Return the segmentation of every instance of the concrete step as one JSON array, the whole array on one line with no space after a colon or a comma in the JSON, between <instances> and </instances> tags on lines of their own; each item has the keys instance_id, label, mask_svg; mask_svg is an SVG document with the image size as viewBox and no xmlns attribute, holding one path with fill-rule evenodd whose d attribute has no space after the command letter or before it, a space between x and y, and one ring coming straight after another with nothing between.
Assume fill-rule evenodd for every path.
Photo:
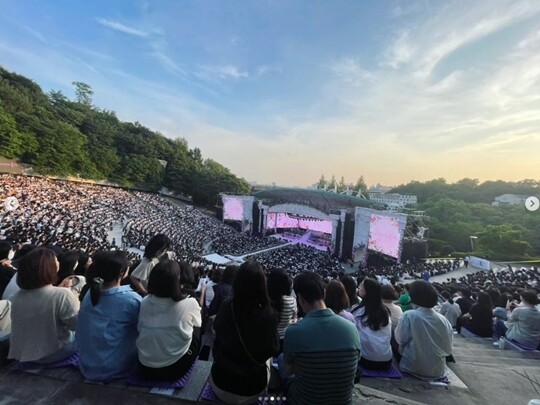
<instances>
[{"instance_id":1,"label":"concrete step","mask_svg":"<svg viewBox=\"0 0 540 405\"><path fill-rule=\"evenodd\" d=\"M468 357L477 356L482 357L505 358L515 358L535 360L540 360L540 353L528 352L524 352L509 350L504 350L488 348L489 349L465 348L459 348L453 347L453 354L456 359L462 357Z\"/></svg>"},{"instance_id":2,"label":"concrete step","mask_svg":"<svg viewBox=\"0 0 540 405\"><path fill-rule=\"evenodd\" d=\"M510 358L500 358L489 356L462 356L458 358L456 356L456 362L459 364L480 364L498 366L504 367L505 366L518 366L539 367L540 365L539 361L534 359Z\"/></svg>"}]
</instances>

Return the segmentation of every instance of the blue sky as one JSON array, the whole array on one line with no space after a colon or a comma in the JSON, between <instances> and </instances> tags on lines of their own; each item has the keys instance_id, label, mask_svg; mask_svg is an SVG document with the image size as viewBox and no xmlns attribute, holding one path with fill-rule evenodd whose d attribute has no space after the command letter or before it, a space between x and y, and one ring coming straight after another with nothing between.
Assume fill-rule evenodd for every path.
<instances>
[{"instance_id":1,"label":"blue sky","mask_svg":"<svg viewBox=\"0 0 540 405\"><path fill-rule=\"evenodd\" d=\"M0 1L0 65L34 79L46 91L56 88L73 97L72 81L84 81L93 87L95 105L116 111L121 119L139 122L172 138L184 136L192 147L200 147L205 157L213 158L251 182L305 186L316 182L322 173L355 181L362 173L369 183L393 184L442 177L452 181L465 177L514 180L540 177L540 2L507 0L473 1L384 0L362 1L172 1Z\"/></svg>"}]
</instances>

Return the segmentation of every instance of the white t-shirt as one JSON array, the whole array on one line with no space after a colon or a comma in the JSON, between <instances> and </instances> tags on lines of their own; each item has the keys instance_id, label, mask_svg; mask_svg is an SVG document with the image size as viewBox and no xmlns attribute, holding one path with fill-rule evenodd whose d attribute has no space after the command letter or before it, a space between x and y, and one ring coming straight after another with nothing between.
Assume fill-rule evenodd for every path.
<instances>
[{"instance_id":1,"label":"white t-shirt","mask_svg":"<svg viewBox=\"0 0 540 405\"><path fill-rule=\"evenodd\" d=\"M17 273L15 273L6 287L3 294L2 299L11 301L12 299L15 295L20 289L20 288L17 283Z\"/></svg>"},{"instance_id":2,"label":"white t-shirt","mask_svg":"<svg viewBox=\"0 0 540 405\"><path fill-rule=\"evenodd\" d=\"M356 326L360 336L361 357L373 361L387 361L392 359L392 351L390 343L392 332L392 323L390 318L387 325L376 331L372 330L368 325L362 325L362 320L361 316L365 313L365 307L359 307L353 314Z\"/></svg>"},{"instance_id":3,"label":"white t-shirt","mask_svg":"<svg viewBox=\"0 0 540 405\"><path fill-rule=\"evenodd\" d=\"M169 298L161 298L149 294L141 303L138 326L139 336L136 342L140 362L147 367L162 368L175 363L187 352L192 341L193 327L201 327L201 309L196 299L189 297L177 302Z\"/></svg>"},{"instance_id":4,"label":"white t-shirt","mask_svg":"<svg viewBox=\"0 0 540 405\"><path fill-rule=\"evenodd\" d=\"M159 262L158 258L149 259L144 256L140 263L133 272L132 276L140 280L140 281L146 289L147 287L149 276L152 270Z\"/></svg>"}]
</instances>

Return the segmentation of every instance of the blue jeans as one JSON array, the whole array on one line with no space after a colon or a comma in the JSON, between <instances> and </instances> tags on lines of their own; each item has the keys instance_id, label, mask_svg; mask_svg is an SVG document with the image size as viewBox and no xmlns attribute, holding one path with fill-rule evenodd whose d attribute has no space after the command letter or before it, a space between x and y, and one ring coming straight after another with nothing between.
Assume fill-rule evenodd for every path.
<instances>
[{"instance_id":1,"label":"blue jeans","mask_svg":"<svg viewBox=\"0 0 540 405\"><path fill-rule=\"evenodd\" d=\"M500 320L498 320L494 325L494 332L496 336L500 338L501 337L505 336L506 333L508 329L505 324L504 321Z\"/></svg>"}]
</instances>

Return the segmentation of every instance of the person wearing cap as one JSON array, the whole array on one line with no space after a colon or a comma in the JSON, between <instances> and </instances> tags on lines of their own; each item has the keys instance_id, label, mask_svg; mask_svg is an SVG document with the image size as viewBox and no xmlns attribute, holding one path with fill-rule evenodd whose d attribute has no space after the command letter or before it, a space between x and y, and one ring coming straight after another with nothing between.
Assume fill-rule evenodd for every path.
<instances>
[{"instance_id":1,"label":"person wearing cap","mask_svg":"<svg viewBox=\"0 0 540 405\"><path fill-rule=\"evenodd\" d=\"M450 323L445 317L434 310L438 300L437 292L429 282L422 280L413 282L410 286L409 291L412 303L418 308L404 313L395 331L395 337L400 346L399 350L402 356L399 367L402 371L422 379L433 380L444 378L446 367L446 357L452 354L452 327Z\"/></svg>"},{"instance_id":2,"label":"person wearing cap","mask_svg":"<svg viewBox=\"0 0 540 405\"><path fill-rule=\"evenodd\" d=\"M503 325L507 328L506 334L506 338L513 340L527 347L535 349L540 345L540 312L536 307L540 302L536 291L531 289L521 291L521 304L515 308L516 302L508 302L507 309L512 311L507 322Z\"/></svg>"}]
</instances>

